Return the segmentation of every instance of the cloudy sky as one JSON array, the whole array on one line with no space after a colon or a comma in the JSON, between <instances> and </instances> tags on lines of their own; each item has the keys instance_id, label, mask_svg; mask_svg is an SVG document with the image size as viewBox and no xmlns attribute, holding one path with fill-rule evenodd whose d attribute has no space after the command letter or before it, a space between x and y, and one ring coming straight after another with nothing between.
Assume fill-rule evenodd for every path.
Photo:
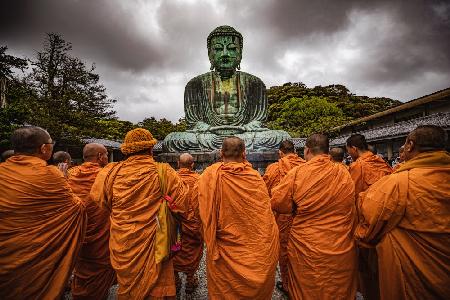
<instances>
[{"instance_id":1,"label":"cloudy sky","mask_svg":"<svg viewBox=\"0 0 450 300\"><path fill-rule=\"evenodd\" d=\"M420 0L399 1L389 0L372 1L350 0L343 1L277 0L233 0L229 1L183 0L77 0L2 0L0 6L0 44L8 46L10 54L32 57L35 50L40 50L46 32L57 32L73 44L73 53L89 64L95 62L109 96L117 99L116 109L120 118L136 122L146 117L167 118L174 121L183 116L183 89L189 79L209 70L206 45L206 37L216 26L228 24L234 27L244 35L244 49L241 69L260 77L268 87L289 82L302 82L311 87L318 85L343 84L357 95L384 96L407 101L450 86L450 1Z\"/></svg>"}]
</instances>

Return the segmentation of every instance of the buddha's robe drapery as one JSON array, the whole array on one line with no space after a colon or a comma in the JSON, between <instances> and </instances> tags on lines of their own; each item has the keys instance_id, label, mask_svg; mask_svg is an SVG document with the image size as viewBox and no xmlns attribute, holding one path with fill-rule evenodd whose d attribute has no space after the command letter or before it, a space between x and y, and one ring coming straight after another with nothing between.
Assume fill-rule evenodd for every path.
<instances>
[{"instance_id":1,"label":"buddha's robe drapery","mask_svg":"<svg viewBox=\"0 0 450 300\"><path fill-rule=\"evenodd\" d=\"M73 299L107 299L109 290L116 280L115 272L110 263L109 246L110 226L109 215L109 211L98 206L90 197L89 193L98 173L101 169L98 163L86 162L79 166L73 167L68 172L68 181L73 191L83 202L86 207L88 220L86 234L83 245L77 260L74 271L74 277L71 288Z\"/></svg>"},{"instance_id":2,"label":"buddha's robe drapery","mask_svg":"<svg viewBox=\"0 0 450 300\"><path fill-rule=\"evenodd\" d=\"M198 76L190 80L186 85L184 98L185 117L189 131L171 133L165 138L163 146L169 152L196 151L208 151L219 149L227 136L236 136L244 140L247 149L275 149L282 141L290 138L289 134L280 130L270 130L262 126L267 117L267 97L265 85L258 77L238 70L231 79L232 85L231 91L234 95L223 91L223 85L220 75L213 71ZM220 112L215 109L217 100L231 105L231 101L235 101L234 106L237 110L226 117L221 116ZM226 126L236 126L242 128L249 123L253 124L252 128L234 132L212 132L204 129L209 127Z\"/></svg>"},{"instance_id":3,"label":"buddha's robe drapery","mask_svg":"<svg viewBox=\"0 0 450 300\"><path fill-rule=\"evenodd\" d=\"M350 166L349 172L355 184L355 194L357 198L359 194L364 191L381 178L392 173L391 167L379 156L368 151L363 154L354 162Z\"/></svg>"},{"instance_id":4,"label":"buddha's robe drapery","mask_svg":"<svg viewBox=\"0 0 450 300\"><path fill-rule=\"evenodd\" d=\"M354 195L354 185L349 174L343 167L333 163L328 155L318 155L307 162L291 170L273 191L272 200L272 208L276 211L282 213L295 212L291 227L288 245L288 291L291 299L355 299L357 282L357 259L355 243L353 237L356 213Z\"/></svg>"},{"instance_id":5,"label":"buddha's robe drapery","mask_svg":"<svg viewBox=\"0 0 450 300\"><path fill-rule=\"evenodd\" d=\"M48 166L44 160L36 157L20 155L15 155L0 165L0 299L59 299L63 293L73 268L84 238L87 220L84 206L79 198L73 193L61 172L55 166Z\"/></svg>"},{"instance_id":6,"label":"buddha's robe drapery","mask_svg":"<svg viewBox=\"0 0 450 300\"><path fill-rule=\"evenodd\" d=\"M296 154L292 153L293 154L288 154L274 163L270 164L267 168L263 178L266 184L270 196L272 195L272 191L280 182L283 177L293 168L307 162ZM283 287L287 292L287 283L288 278L287 267L287 243L288 243L290 227L292 223L292 213L287 214L276 214L276 220L279 231L280 248L279 259L280 270Z\"/></svg>"},{"instance_id":7,"label":"buddha's robe drapery","mask_svg":"<svg viewBox=\"0 0 450 300\"><path fill-rule=\"evenodd\" d=\"M264 182L258 172L252 168L248 162L242 163L228 162L230 163L216 163L206 169L200 177L198 184L194 189L194 195L198 195L199 215L202 225L203 236L207 249L207 278L209 299L271 299L274 286L275 274L279 249L278 231L270 205L270 199Z\"/></svg>"},{"instance_id":8,"label":"buddha's robe drapery","mask_svg":"<svg viewBox=\"0 0 450 300\"><path fill-rule=\"evenodd\" d=\"M118 299L142 299L158 297L172 297L176 295L174 272L172 260L165 260L160 264L156 264L155 257L155 236L158 224L157 216L162 200L159 177L157 171L157 166L153 158L148 155L135 155L122 162L109 164L100 171L91 190L91 196L101 207L105 207L110 210L111 227L110 232L110 251L111 263L116 272L119 285ZM173 169L167 165L166 183L167 187L167 193L174 201L175 206L172 211L182 214L187 212L186 196L189 190Z\"/></svg>"},{"instance_id":9,"label":"buddha's robe drapery","mask_svg":"<svg viewBox=\"0 0 450 300\"><path fill-rule=\"evenodd\" d=\"M358 199L359 194L367 189L381 178L392 173L392 170L382 158L368 151L363 154L353 163L350 166L349 172L355 184L355 191L356 199ZM379 289L377 267L376 260L377 262L376 253L372 249L360 248L358 252L359 265L359 288L366 300L371 300L378 299L379 295Z\"/></svg>"},{"instance_id":10,"label":"buddha's robe drapery","mask_svg":"<svg viewBox=\"0 0 450 300\"><path fill-rule=\"evenodd\" d=\"M197 270L203 254L203 240L201 236L200 227L201 225L198 219L191 218L181 223L181 243L182 247L180 251L174 256L173 261L175 272L184 272L191 276L193 276ZM199 206L193 201L198 201L198 197L193 197L193 189L199 178L200 174L185 168L181 168L178 172L178 174L182 180L189 188L189 192L187 196L188 202L188 216L194 216L195 212L193 211Z\"/></svg>"},{"instance_id":11,"label":"buddha's robe drapery","mask_svg":"<svg viewBox=\"0 0 450 300\"><path fill-rule=\"evenodd\" d=\"M395 173L381 179L360 196L358 210L360 217L360 222L355 233L356 238L367 245L376 247L378 258L378 263L381 299L450 299L450 190L449 186L450 178L450 154L444 151L438 152L425 152L404 163Z\"/></svg>"}]
</instances>

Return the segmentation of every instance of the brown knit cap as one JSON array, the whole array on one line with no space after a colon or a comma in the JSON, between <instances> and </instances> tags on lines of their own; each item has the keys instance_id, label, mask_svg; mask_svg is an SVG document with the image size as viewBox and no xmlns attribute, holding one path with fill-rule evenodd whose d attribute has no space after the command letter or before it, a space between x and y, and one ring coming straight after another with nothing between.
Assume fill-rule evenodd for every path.
<instances>
[{"instance_id":1,"label":"brown knit cap","mask_svg":"<svg viewBox=\"0 0 450 300\"><path fill-rule=\"evenodd\" d=\"M141 128L137 128L128 132L125 137L124 141L121 145L121 152L126 155L132 154L138 152L148 149L151 149L157 142L157 140L153 138L152 134L148 130Z\"/></svg>"}]
</instances>

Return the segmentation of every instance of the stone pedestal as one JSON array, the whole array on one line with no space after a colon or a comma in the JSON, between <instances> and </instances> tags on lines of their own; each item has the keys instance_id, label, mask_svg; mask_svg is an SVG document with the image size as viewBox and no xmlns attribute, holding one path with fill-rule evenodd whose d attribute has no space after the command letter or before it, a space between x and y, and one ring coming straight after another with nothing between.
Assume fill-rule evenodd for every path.
<instances>
[{"instance_id":1,"label":"stone pedestal","mask_svg":"<svg viewBox=\"0 0 450 300\"><path fill-rule=\"evenodd\" d=\"M274 162L278 160L278 150L273 150L270 151L247 152L246 156L248 161L252 164L253 168L257 170L260 174L264 174L266 168L269 164ZM189 153L194 157L195 167L196 171L201 172L207 167L212 164L220 160L220 155L219 151L215 151L211 152L195 152ZM178 167L177 164L178 159L181 153L162 153L156 156L156 160L159 162L164 162L169 164L175 169Z\"/></svg>"}]
</instances>

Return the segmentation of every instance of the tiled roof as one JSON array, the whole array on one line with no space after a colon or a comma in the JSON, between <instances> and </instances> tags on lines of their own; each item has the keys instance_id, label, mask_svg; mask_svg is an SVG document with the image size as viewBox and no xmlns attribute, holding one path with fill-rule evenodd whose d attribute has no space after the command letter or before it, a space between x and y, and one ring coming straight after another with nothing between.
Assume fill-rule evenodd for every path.
<instances>
[{"instance_id":1,"label":"tiled roof","mask_svg":"<svg viewBox=\"0 0 450 300\"><path fill-rule=\"evenodd\" d=\"M445 129L450 129L450 113L439 113L428 116L414 119L394 124L362 131L356 133L363 134L368 142L373 141L385 139L389 138L404 137L418 126L421 125L435 125L443 127ZM350 135L345 135L337 137L330 142L330 145L335 146L340 146L345 144L346 140Z\"/></svg>"}]
</instances>

